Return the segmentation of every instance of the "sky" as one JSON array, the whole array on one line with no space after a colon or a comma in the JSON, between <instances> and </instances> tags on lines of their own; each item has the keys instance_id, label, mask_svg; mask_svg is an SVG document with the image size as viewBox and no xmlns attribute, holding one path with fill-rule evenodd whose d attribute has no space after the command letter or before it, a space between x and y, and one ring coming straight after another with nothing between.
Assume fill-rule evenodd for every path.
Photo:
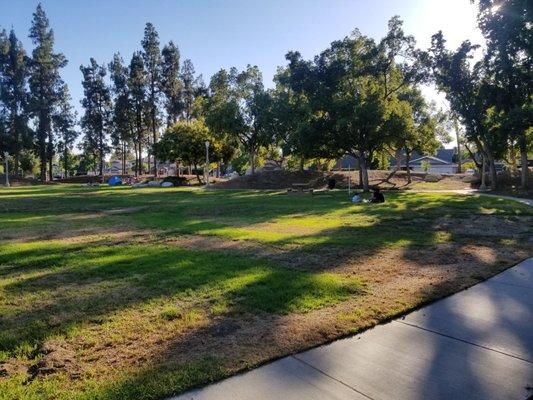
<instances>
[{"instance_id":1,"label":"sky","mask_svg":"<svg viewBox=\"0 0 533 400\"><path fill-rule=\"evenodd\" d=\"M465 38L482 45L483 39L476 26L476 7L466 0L223 0L41 0L55 34L55 50L65 55L70 63L60 72L70 89L76 109L81 112L80 102L82 94L80 65L88 63L91 56L99 63L108 63L118 51L128 63L133 52L139 50L145 24L149 21L155 25L162 45L171 40L179 46L182 59L191 58L197 73L201 73L207 84L211 75L221 68L236 67L241 70L248 64L257 65L262 71L266 87L270 87L277 67L285 64L284 55L291 50L297 50L307 59L311 59L335 40L341 39L357 28L364 34L378 40L386 34L388 19L397 14L403 19L406 33L413 35L421 48L428 48L432 34L442 30L450 48L456 48ZM32 0L0 0L0 27L8 30L13 27L29 54L33 46L28 37L33 12L39 2ZM423 92L444 107L445 101L431 87Z\"/></svg>"}]
</instances>

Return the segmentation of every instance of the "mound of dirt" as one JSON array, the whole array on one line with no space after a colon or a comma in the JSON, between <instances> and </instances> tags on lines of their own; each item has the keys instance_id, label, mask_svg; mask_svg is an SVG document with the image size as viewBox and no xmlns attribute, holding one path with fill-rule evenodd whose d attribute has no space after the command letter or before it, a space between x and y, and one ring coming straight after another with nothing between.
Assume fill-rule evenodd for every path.
<instances>
[{"instance_id":1,"label":"mound of dirt","mask_svg":"<svg viewBox=\"0 0 533 400\"><path fill-rule=\"evenodd\" d=\"M50 374L61 371L66 371L72 375L77 375L78 366L75 357L75 352L66 346L57 345L57 344L48 343L43 346L39 353L43 355L38 362L30 367L28 372L33 379L37 377Z\"/></svg>"},{"instance_id":2,"label":"mound of dirt","mask_svg":"<svg viewBox=\"0 0 533 400\"><path fill-rule=\"evenodd\" d=\"M235 178L227 181L216 183L212 188L227 189L286 189L291 187L293 183L306 183L312 188L318 189L326 186L328 174L314 171L290 171L283 170L279 171L269 171L259 172L253 175L247 175Z\"/></svg>"},{"instance_id":3,"label":"mound of dirt","mask_svg":"<svg viewBox=\"0 0 533 400\"><path fill-rule=\"evenodd\" d=\"M254 175L246 175L212 185L213 188L226 189L266 189L281 190L290 188L295 183L307 183L311 189L322 189L327 187L328 180L333 178L336 182L335 187L343 189L348 188L348 178L350 178L350 185L354 188L360 186L358 171L333 171L329 172L309 171L296 171L278 170L274 171L269 171L259 172ZM412 183L408 185L406 171L400 171L390 177L392 171L374 170L368 170L370 187L378 187L389 190L415 188L417 184L424 183L427 174L419 172L412 172L411 177ZM471 186L462 180L463 176L459 175L450 175L448 176L443 176L439 183L442 183L443 189L463 189L468 188Z\"/></svg>"}]
</instances>

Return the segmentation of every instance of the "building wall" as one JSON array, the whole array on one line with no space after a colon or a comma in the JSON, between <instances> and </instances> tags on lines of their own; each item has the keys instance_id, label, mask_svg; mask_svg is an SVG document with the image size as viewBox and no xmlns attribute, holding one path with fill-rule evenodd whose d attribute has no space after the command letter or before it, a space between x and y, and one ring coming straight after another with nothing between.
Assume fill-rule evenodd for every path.
<instances>
[{"instance_id":1,"label":"building wall","mask_svg":"<svg viewBox=\"0 0 533 400\"><path fill-rule=\"evenodd\" d=\"M431 173L449 174L453 174L457 173L457 166L455 165L430 165L428 172ZM414 165L413 167L413 171L420 172L424 172L421 165Z\"/></svg>"}]
</instances>

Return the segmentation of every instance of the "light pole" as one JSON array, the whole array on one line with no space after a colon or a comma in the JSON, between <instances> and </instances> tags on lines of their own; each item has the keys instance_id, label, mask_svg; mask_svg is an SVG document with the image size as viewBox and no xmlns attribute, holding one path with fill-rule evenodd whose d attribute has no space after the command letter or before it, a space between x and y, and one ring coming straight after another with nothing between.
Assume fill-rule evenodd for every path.
<instances>
[{"instance_id":1,"label":"light pole","mask_svg":"<svg viewBox=\"0 0 533 400\"><path fill-rule=\"evenodd\" d=\"M5 185L6 187L10 187L9 179L8 162L8 158L9 154L6 150L4 153L5 167Z\"/></svg>"},{"instance_id":2,"label":"light pole","mask_svg":"<svg viewBox=\"0 0 533 400\"><path fill-rule=\"evenodd\" d=\"M210 142L207 140L205 141L206 155L206 159L204 171L205 177L206 186L208 189L209 185L209 146Z\"/></svg>"}]
</instances>

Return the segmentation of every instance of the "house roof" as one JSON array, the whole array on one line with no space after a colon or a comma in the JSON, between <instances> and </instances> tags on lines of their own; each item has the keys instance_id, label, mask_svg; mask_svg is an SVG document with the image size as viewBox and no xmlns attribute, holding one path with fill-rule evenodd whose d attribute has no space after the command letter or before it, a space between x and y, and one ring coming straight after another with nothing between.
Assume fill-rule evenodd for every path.
<instances>
[{"instance_id":1,"label":"house roof","mask_svg":"<svg viewBox=\"0 0 533 400\"><path fill-rule=\"evenodd\" d=\"M434 156L432 155L424 155L419 153L415 151L411 154L411 163L424 157L430 157L439 160L445 164L453 164L453 157L456 151L456 148L450 149L440 148ZM392 167L396 166L396 159L392 156L389 161L390 166ZM403 153L401 160L401 166L405 166L405 153ZM436 162L435 160L432 161Z\"/></svg>"},{"instance_id":2,"label":"house roof","mask_svg":"<svg viewBox=\"0 0 533 400\"><path fill-rule=\"evenodd\" d=\"M425 156L420 157L411 161L411 164L419 164L423 161L426 160L430 162L430 164L448 165L452 165L452 163L433 156L429 156L425 155Z\"/></svg>"}]
</instances>

